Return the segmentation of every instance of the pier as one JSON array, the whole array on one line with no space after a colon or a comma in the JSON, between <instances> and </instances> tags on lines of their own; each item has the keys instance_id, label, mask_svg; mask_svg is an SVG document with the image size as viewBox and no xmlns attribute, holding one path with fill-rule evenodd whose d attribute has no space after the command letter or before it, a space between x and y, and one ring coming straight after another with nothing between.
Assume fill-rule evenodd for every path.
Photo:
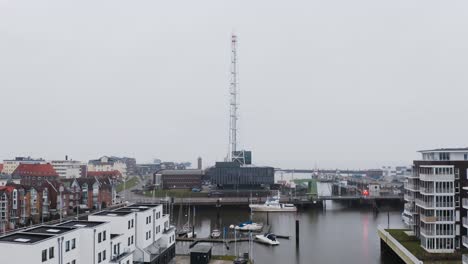
<instances>
[{"instance_id":1,"label":"pier","mask_svg":"<svg viewBox=\"0 0 468 264\"><path fill-rule=\"evenodd\" d=\"M281 203L290 203L296 205L309 205L320 204L324 201L330 200L331 201L403 201L403 195L387 195L371 197L360 195L353 195L339 196L335 195L333 196L319 196L315 197L305 196L298 196L290 198L285 197L280 200ZM191 197L187 198L174 198L173 205L184 205L188 204L192 205L201 206L205 205L208 206L215 205L219 203L223 205L248 205L253 203L257 204L266 202L266 198L260 197L253 199L249 197L221 197L217 198L211 197ZM162 198L141 198L139 197L134 200L137 202L153 202L155 201L165 203L169 202Z\"/></svg>"}]
</instances>

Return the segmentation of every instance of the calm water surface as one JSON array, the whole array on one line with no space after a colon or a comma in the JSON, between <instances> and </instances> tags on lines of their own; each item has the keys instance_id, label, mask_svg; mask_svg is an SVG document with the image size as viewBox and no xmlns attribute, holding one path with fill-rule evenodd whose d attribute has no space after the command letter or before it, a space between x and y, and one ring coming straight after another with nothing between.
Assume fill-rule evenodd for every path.
<instances>
[{"instance_id":1,"label":"calm water surface","mask_svg":"<svg viewBox=\"0 0 468 264\"><path fill-rule=\"evenodd\" d=\"M268 218L272 232L281 235L291 235L291 240L279 239L281 245L273 247L255 243L253 245L253 257L256 263L262 264L275 263L317 263L321 264L348 263L367 263L371 264L380 263L393 263L389 260L381 259L379 240L376 231L379 225L386 227L388 223L388 214L390 218L390 227L395 228L403 227L400 208L381 208L380 213L376 214L369 208L349 208L338 203L328 201L326 209L312 208L299 211L297 215L293 213L269 213ZM195 229L199 237L209 237L212 228L218 228L216 208L201 207L196 209L196 219ZM222 207L220 215L220 227L238 223L248 220L250 215L248 207ZM220 244L213 244L213 255L235 255L233 242L228 250ZM187 254L189 251L188 247L189 243L184 243L177 242L176 254ZM296 247L295 234L295 224L296 216L300 222L300 244ZM267 213L254 213L253 221L267 223ZM238 253L249 252L248 242L237 243ZM178 211L174 215L177 219Z\"/></svg>"}]
</instances>

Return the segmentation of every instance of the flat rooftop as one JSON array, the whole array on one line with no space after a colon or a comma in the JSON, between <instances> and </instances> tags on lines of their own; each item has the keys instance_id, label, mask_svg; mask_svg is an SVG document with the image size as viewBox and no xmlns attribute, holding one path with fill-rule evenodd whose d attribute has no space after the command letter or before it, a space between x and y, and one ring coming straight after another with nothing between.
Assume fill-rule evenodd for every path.
<instances>
[{"instance_id":1,"label":"flat rooftop","mask_svg":"<svg viewBox=\"0 0 468 264\"><path fill-rule=\"evenodd\" d=\"M123 208L132 207L143 207L154 208L160 206L161 206L161 204L157 204L141 203L135 203L137 204L133 204L125 207Z\"/></svg>"},{"instance_id":2,"label":"flat rooftop","mask_svg":"<svg viewBox=\"0 0 468 264\"><path fill-rule=\"evenodd\" d=\"M105 223L107 222L95 221L86 221L72 220L74 221L70 221L60 224L56 225L62 227L73 227L77 228L86 227L94 227Z\"/></svg>"},{"instance_id":3,"label":"flat rooftop","mask_svg":"<svg viewBox=\"0 0 468 264\"><path fill-rule=\"evenodd\" d=\"M15 233L1 237L0 238L0 243L3 242L13 243L24 244L32 244L54 237L55 235L42 234L24 233Z\"/></svg>"},{"instance_id":4,"label":"flat rooftop","mask_svg":"<svg viewBox=\"0 0 468 264\"><path fill-rule=\"evenodd\" d=\"M77 228L72 227L52 226L40 226L35 228L34 228L23 231L21 232L26 233L45 234L49 234L53 235L62 234L73 230Z\"/></svg>"},{"instance_id":5,"label":"flat rooftop","mask_svg":"<svg viewBox=\"0 0 468 264\"><path fill-rule=\"evenodd\" d=\"M133 213L129 211L103 211L94 214L92 215L99 216L123 216Z\"/></svg>"}]
</instances>

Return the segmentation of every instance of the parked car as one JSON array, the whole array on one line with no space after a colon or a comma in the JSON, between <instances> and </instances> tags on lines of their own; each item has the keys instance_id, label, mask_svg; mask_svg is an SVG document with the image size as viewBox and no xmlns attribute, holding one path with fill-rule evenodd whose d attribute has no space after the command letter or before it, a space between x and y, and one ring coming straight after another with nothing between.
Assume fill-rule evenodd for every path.
<instances>
[{"instance_id":1,"label":"parked car","mask_svg":"<svg viewBox=\"0 0 468 264\"><path fill-rule=\"evenodd\" d=\"M209 193L208 192L208 197L220 197L224 196L224 193L218 191L214 191Z\"/></svg>"},{"instance_id":2,"label":"parked car","mask_svg":"<svg viewBox=\"0 0 468 264\"><path fill-rule=\"evenodd\" d=\"M197 188L192 188L192 192L201 192L201 189Z\"/></svg>"}]
</instances>

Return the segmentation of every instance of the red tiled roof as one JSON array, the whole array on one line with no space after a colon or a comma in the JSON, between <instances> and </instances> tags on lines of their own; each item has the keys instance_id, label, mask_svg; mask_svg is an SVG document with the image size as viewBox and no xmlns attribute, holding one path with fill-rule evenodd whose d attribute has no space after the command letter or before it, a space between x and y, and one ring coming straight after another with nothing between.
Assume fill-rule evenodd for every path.
<instances>
[{"instance_id":1,"label":"red tiled roof","mask_svg":"<svg viewBox=\"0 0 468 264\"><path fill-rule=\"evenodd\" d=\"M13 186L0 186L0 191L6 191L11 192L16 188Z\"/></svg>"},{"instance_id":2,"label":"red tiled roof","mask_svg":"<svg viewBox=\"0 0 468 264\"><path fill-rule=\"evenodd\" d=\"M115 170L111 171L88 171L87 174L88 177L97 177L120 176L121 174L118 170Z\"/></svg>"},{"instance_id":3,"label":"red tiled roof","mask_svg":"<svg viewBox=\"0 0 468 264\"><path fill-rule=\"evenodd\" d=\"M20 164L13 173L13 175L26 176L59 176L55 170L52 165L47 163L48 164Z\"/></svg>"}]
</instances>

